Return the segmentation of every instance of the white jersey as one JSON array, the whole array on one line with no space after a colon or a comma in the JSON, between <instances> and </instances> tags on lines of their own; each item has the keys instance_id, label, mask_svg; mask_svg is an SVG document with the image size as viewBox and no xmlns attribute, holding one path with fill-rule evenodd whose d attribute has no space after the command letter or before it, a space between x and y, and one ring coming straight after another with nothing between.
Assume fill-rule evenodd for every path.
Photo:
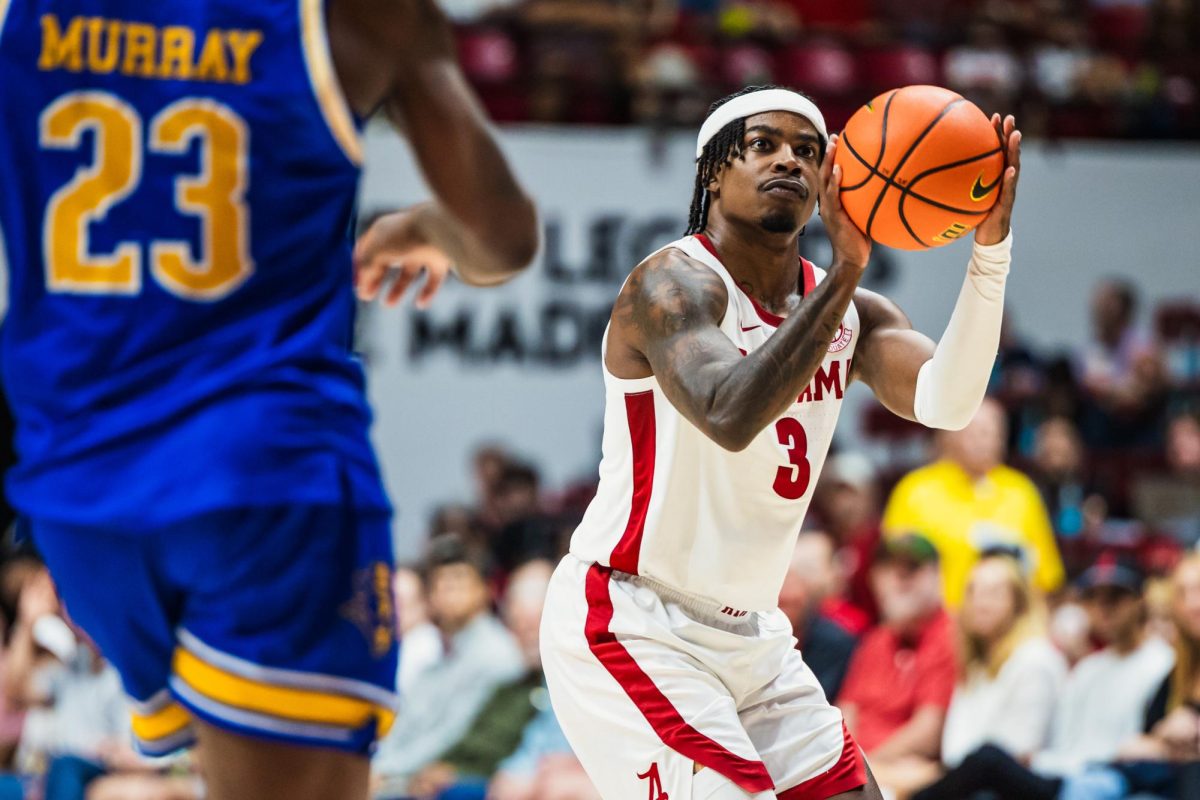
<instances>
[{"instance_id":1,"label":"white jersey","mask_svg":"<svg viewBox=\"0 0 1200 800\"><path fill-rule=\"evenodd\" d=\"M720 603L731 617L774 608L810 500L834 433L860 329L858 313L851 302L814 378L784 415L758 434L745 450L733 453L720 447L683 416L666 397L655 378L620 379L605 368L606 405L599 489L571 540L570 552L580 559L652 579L685 593ZM737 286L704 236L690 236L669 245L711 268L727 286L728 304L719 327L744 354L762 346L783 320L761 308ZM802 261L806 293L824 278L824 272Z\"/></svg>"}]
</instances>

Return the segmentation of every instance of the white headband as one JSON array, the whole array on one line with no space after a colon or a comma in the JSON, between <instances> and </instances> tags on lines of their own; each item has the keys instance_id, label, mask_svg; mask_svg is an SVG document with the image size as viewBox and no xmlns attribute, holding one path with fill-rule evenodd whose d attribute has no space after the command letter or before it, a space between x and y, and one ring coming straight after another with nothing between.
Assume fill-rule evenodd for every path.
<instances>
[{"instance_id":1,"label":"white headband","mask_svg":"<svg viewBox=\"0 0 1200 800\"><path fill-rule=\"evenodd\" d=\"M781 111L795 113L809 120L817 130L822 142L829 141L824 117L814 103L798 93L782 89L766 89L740 96L720 106L704 122L697 138L696 158L699 159L706 144L724 127L733 121L766 112Z\"/></svg>"}]
</instances>

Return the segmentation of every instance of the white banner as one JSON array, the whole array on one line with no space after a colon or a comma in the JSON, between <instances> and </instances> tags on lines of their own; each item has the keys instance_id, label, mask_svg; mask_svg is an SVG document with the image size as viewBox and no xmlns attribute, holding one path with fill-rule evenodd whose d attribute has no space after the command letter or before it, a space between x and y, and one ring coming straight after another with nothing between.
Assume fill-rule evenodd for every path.
<instances>
[{"instance_id":1,"label":"white banner","mask_svg":"<svg viewBox=\"0 0 1200 800\"><path fill-rule=\"evenodd\" d=\"M371 308L364 325L376 440L397 511L397 546L402 557L417 552L430 511L439 502L471 499L470 453L483 441L502 441L537 464L549 489L596 472L603 401L598 347L612 302L629 270L652 250L682 234L692 191L694 137L685 133L658 139L644 131L543 130L505 130L502 140L516 170L540 206L546 235L542 256L528 274L497 290L447 285L430 310ZM1137 283L1147 310L1160 298L1200 293L1200 204L1200 151L1193 147L1104 145L1051 146L1026 142L1015 222L1015 249L1007 302L1017 330L1037 347L1070 348L1086 339L1090 288L1104 275L1126 276ZM933 251L912 254L878 247L864 284L896 300L921 330L938 339L960 288L970 245L959 243ZM428 195L401 141L382 125L369 131L361 207L363 214L416 202ZM868 394L856 386L843 413L840 441L857 441L858 408ZM829 262L829 249L816 219L804 241L805 255L821 266Z\"/></svg>"}]
</instances>

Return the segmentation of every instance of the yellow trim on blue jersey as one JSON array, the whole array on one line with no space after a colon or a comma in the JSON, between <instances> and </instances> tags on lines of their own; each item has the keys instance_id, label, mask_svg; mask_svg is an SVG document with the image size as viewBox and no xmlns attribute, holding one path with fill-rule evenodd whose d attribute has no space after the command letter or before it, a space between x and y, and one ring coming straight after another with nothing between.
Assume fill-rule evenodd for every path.
<instances>
[{"instance_id":1,"label":"yellow trim on blue jersey","mask_svg":"<svg viewBox=\"0 0 1200 800\"><path fill-rule=\"evenodd\" d=\"M149 714L132 713L132 729L135 736L143 742L150 743L176 735L191 723L191 715L183 706L176 702L172 702L162 708Z\"/></svg>"},{"instance_id":2,"label":"yellow trim on blue jersey","mask_svg":"<svg viewBox=\"0 0 1200 800\"><path fill-rule=\"evenodd\" d=\"M362 142L346 99L338 82L330 52L325 22L324 0L299 0L303 51L311 84L319 106L333 136L350 161L357 166L361 166L363 162Z\"/></svg>"},{"instance_id":3,"label":"yellow trim on blue jersey","mask_svg":"<svg viewBox=\"0 0 1200 800\"><path fill-rule=\"evenodd\" d=\"M366 700L312 690L283 687L239 676L214 665L181 647L176 649L173 660L173 672L192 689L220 704L289 720L357 729L376 719L378 736L384 736L396 716L392 710Z\"/></svg>"},{"instance_id":4,"label":"yellow trim on blue jersey","mask_svg":"<svg viewBox=\"0 0 1200 800\"><path fill-rule=\"evenodd\" d=\"M0 34L2 36L5 25L6 18L11 4L11 0L0 0Z\"/></svg>"}]
</instances>

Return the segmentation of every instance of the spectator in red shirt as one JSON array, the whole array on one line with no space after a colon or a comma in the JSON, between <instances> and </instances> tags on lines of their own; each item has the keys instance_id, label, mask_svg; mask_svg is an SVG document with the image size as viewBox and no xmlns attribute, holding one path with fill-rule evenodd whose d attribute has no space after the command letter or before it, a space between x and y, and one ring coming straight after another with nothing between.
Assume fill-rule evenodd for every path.
<instances>
[{"instance_id":1,"label":"spectator in red shirt","mask_svg":"<svg viewBox=\"0 0 1200 800\"><path fill-rule=\"evenodd\" d=\"M956 680L956 661L952 622L943 605L937 551L927 538L911 534L882 542L875 557L871 576L881 614L881 624L866 634L854 656L838 700L851 733L864 750L882 787L884 774L927 770L939 754L943 725Z\"/></svg>"}]
</instances>

